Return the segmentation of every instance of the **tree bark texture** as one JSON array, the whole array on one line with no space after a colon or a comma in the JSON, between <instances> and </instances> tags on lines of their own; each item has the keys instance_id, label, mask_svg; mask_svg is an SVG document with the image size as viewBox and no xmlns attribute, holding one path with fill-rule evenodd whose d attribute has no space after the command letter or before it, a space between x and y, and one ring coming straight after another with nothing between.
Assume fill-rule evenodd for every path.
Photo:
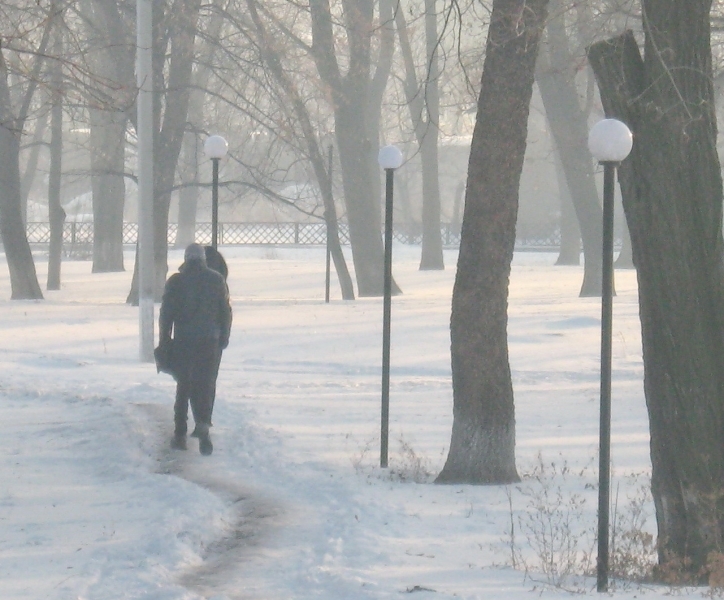
<instances>
[{"instance_id":1,"label":"tree bark texture","mask_svg":"<svg viewBox=\"0 0 724 600\"><path fill-rule=\"evenodd\" d=\"M706 579L709 552L721 552L724 532L724 370L720 365L724 350L724 287L722 225L722 178L717 154L709 15L711 0L675 0L664 2L642 1L645 42L644 59L632 33L593 45L589 50L607 115L624 120L634 132L634 149L620 169L624 207L630 231L634 262L637 267L644 364L644 385L651 432L652 487L658 526L659 561L663 565L675 565L694 579Z\"/></svg>"},{"instance_id":2,"label":"tree bark texture","mask_svg":"<svg viewBox=\"0 0 724 600\"><path fill-rule=\"evenodd\" d=\"M123 220L125 197L125 140L127 119L124 113L115 111L90 109L91 179L94 222L93 261L92 272L124 272L123 249Z\"/></svg>"},{"instance_id":3,"label":"tree bark texture","mask_svg":"<svg viewBox=\"0 0 724 600\"><path fill-rule=\"evenodd\" d=\"M451 345L454 409L452 439L446 463L436 481L441 483L503 484L519 480L515 464L515 421L513 392L507 345L507 304L510 269L513 256L521 174L526 145L528 117L534 79L535 63L548 0L495 0L490 23L476 120L471 149L458 264L453 293L451 323Z\"/></svg>"},{"instance_id":4,"label":"tree bark texture","mask_svg":"<svg viewBox=\"0 0 724 600\"><path fill-rule=\"evenodd\" d=\"M583 245L584 261L584 277L580 292L581 297L600 296L602 283L602 211L595 183L593 161L587 146L588 129L587 114L581 109L574 77L575 62L570 54L564 20L565 11L556 0L546 27L547 35L541 49L536 77L548 121L578 220Z\"/></svg>"}]
</instances>

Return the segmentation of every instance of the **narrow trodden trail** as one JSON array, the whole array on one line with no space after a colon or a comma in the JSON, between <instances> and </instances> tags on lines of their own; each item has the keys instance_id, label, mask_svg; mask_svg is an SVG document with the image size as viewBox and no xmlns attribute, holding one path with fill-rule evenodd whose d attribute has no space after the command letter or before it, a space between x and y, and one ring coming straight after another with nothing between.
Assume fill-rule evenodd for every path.
<instances>
[{"instance_id":1,"label":"narrow trodden trail","mask_svg":"<svg viewBox=\"0 0 724 600\"><path fill-rule=\"evenodd\" d=\"M169 444L173 418L171 406L152 404L137 404L148 420L149 429L152 433L151 447L155 449L158 462L158 472L181 478L215 493L230 509L225 517L232 523L227 534L207 546L202 555L203 563L188 569L177 578L177 583L209 600L281 600L284 596L262 573L269 573L269 562L279 558L278 551L265 545L286 526L291 525L288 510L277 501L260 491L233 480L221 470L213 455L209 457L199 457L196 440L190 437L187 451L172 451Z\"/></svg>"}]
</instances>

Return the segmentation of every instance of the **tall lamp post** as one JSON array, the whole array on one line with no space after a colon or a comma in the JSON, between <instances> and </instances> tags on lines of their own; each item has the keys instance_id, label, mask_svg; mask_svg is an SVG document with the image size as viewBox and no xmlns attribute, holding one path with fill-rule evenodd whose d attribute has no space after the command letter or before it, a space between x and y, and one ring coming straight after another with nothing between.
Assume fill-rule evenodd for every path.
<instances>
[{"instance_id":1,"label":"tall lamp post","mask_svg":"<svg viewBox=\"0 0 724 600\"><path fill-rule=\"evenodd\" d=\"M217 135L212 135L205 140L204 147L204 152L212 161L213 178L212 181L212 247L217 250L218 240L218 190L219 168L219 161L226 156L228 149L227 141L221 136Z\"/></svg>"},{"instance_id":2,"label":"tall lamp post","mask_svg":"<svg viewBox=\"0 0 724 600\"><path fill-rule=\"evenodd\" d=\"M384 252L383 327L381 429L380 467L388 468L389 412L390 349L391 304L392 272L393 209L393 191L394 171L402 165L403 159L402 152L395 145L389 145L380 149L378 156L379 165L385 170L386 176Z\"/></svg>"},{"instance_id":3,"label":"tall lamp post","mask_svg":"<svg viewBox=\"0 0 724 600\"><path fill-rule=\"evenodd\" d=\"M615 173L618 166L630 153L633 142L632 133L624 123L615 119L604 119L593 126L589 133L588 147L594 157L604 168L603 218L602 308L601 319L601 358L599 459L598 531L597 592L604 592L608 590L609 556L610 455L611 419L612 308L613 286L613 237Z\"/></svg>"},{"instance_id":4,"label":"tall lamp post","mask_svg":"<svg viewBox=\"0 0 724 600\"><path fill-rule=\"evenodd\" d=\"M138 215L138 241L137 245L138 261L139 319L140 359L144 362L153 362L154 332L154 294L155 274L153 220L153 180L154 176L153 163L153 87L152 64L153 41L152 22L152 0L137 0L136 12L137 30L136 71L138 89L137 110L137 127Z\"/></svg>"}]
</instances>

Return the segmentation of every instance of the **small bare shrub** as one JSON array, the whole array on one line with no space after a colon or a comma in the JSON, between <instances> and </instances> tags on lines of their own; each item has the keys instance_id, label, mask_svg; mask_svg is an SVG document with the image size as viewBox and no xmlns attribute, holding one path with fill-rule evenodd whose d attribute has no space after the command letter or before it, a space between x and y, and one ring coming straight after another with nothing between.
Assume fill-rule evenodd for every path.
<instances>
[{"instance_id":1,"label":"small bare shrub","mask_svg":"<svg viewBox=\"0 0 724 600\"><path fill-rule=\"evenodd\" d=\"M645 530L649 515L648 508L652 502L649 477L641 473L628 476L626 488L634 490L626 496L627 503L619 507L619 485L613 500L610 545L610 574L619 585L633 582L640 583L652 580L657 558L657 549L653 534Z\"/></svg>"},{"instance_id":2,"label":"small bare shrub","mask_svg":"<svg viewBox=\"0 0 724 600\"><path fill-rule=\"evenodd\" d=\"M373 475L389 480L403 482L428 483L433 477L428 459L418 454L411 445L401 435L398 440L399 448L398 452L389 456L389 464L388 469L378 471L379 465L379 456L372 451L375 444L379 445L379 439L368 440L351 459L352 464L356 472L365 474L369 477Z\"/></svg>"},{"instance_id":3,"label":"small bare shrub","mask_svg":"<svg viewBox=\"0 0 724 600\"><path fill-rule=\"evenodd\" d=\"M539 453L537 463L530 473L524 474L522 483L513 488L527 499L525 510L517 515L513 512L512 489L508 488L511 521L508 545L510 551L512 566L525 571L527 576L534 580L533 573L540 573L545 577L541 583L558 588L581 592L582 581L578 581L578 577L590 571L595 535L591 524L581 529L581 524L585 523L586 499L580 494L564 491L564 485L573 474L565 461L561 467L554 462L546 463ZM576 477L583 477L586 471L585 467ZM525 550L520 546L525 543Z\"/></svg>"},{"instance_id":4,"label":"small bare shrub","mask_svg":"<svg viewBox=\"0 0 724 600\"><path fill-rule=\"evenodd\" d=\"M408 481L416 483L425 483L429 482L432 476L428 460L424 457L418 455L410 444L402 436L401 435L398 441L400 449L397 455L392 458L389 470L390 479L394 479L400 481Z\"/></svg>"},{"instance_id":5,"label":"small bare shrub","mask_svg":"<svg viewBox=\"0 0 724 600\"><path fill-rule=\"evenodd\" d=\"M568 591L583 592L586 588L584 577L596 576L597 526L596 510L589 510L585 490L594 491L598 486L591 481L590 465L573 472L564 459L560 464L544 461L540 453L536 465L529 473L523 475L523 482L507 489L510 515L510 527L505 542L513 568L523 570L532 581ZM625 480L625 503L620 502L620 485L613 500L609 564L612 589L643 583L651 580L657 556L654 536L645 529L651 504L649 477L636 473ZM527 499L524 510L516 512L514 508L513 492L517 492ZM536 580L535 573L543 575L543 580Z\"/></svg>"}]
</instances>

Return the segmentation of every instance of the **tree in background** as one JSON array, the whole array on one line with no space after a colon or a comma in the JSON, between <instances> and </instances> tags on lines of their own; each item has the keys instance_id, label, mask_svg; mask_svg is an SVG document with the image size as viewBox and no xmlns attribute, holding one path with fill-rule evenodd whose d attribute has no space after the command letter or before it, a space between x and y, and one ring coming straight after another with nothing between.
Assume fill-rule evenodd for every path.
<instances>
[{"instance_id":1,"label":"tree in background","mask_svg":"<svg viewBox=\"0 0 724 600\"><path fill-rule=\"evenodd\" d=\"M638 278L644 366L644 386L650 422L652 472L652 490L657 515L659 561L665 573L677 573L693 581L706 581L709 560L721 556L724 533L724 374L721 363L724 352L724 275L722 227L722 175L716 147L717 131L714 103L710 20L711 0L641 1L644 40L643 57L632 32L593 45L589 51L607 116L621 118L634 132L634 149L620 169L624 209L628 223Z\"/></svg>"},{"instance_id":2,"label":"tree in background","mask_svg":"<svg viewBox=\"0 0 724 600\"><path fill-rule=\"evenodd\" d=\"M339 279L343 300L354 300L354 292L352 282L342 250L339 237L336 208L333 200L331 174L325 168L324 157L308 111L302 98L284 68L280 53L276 48L265 25L260 17L255 0L246 0L256 31L256 39L264 62L291 104L291 109L302 130L307 147L308 156L314 170L316 179L320 189L325 207L325 217L329 248Z\"/></svg>"},{"instance_id":3,"label":"tree in background","mask_svg":"<svg viewBox=\"0 0 724 600\"><path fill-rule=\"evenodd\" d=\"M376 163L380 128L372 126L370 122L379 121L381 93L389 73L389 60L378 60L374 69L372 59L372 40L376 29L374 25L375 3L370 0L347 0L334 8L342 11L341 19L336 18L329 0L311 0L310 7L312 36L311 53L334 113L335 132L342 175L347 216L359 296L381 296L383 291L383 251L381 233L380 188L370 182L379 181L379 168ZM380 31L389 32L389 23ZM393 284L394 291L400 290Z\"/></svg>"},{"instance_id":4,"label":"tree in background","mask_svg":"<svg viewBox=\"0 0 724 600\"><path fill-rule=\"evenodd\" d=\"M440 108L439 85L439 48L440 42L437 25L438 18L435 0L426 0L424 17L425 27L425 56L423 84L419 82L405 15L405 8L400 2L395 11L395 18L404 66L404 90L411 119L421 158L422 168L422 244L420 270L444 270L441 233L438 149Z\"/></svg>"},{"instance_id":5,"label":"tree in background","mask_svg":"<svg viewBox=\"0 0 724 600\"><path fill-rule=\"evenodd\" d=\"M61 286L61 274L63 230L66 215L61 204L62 157L63 149L63 94L64 82L62 63L60 58L63 54L63 30L57 25L54 29L53 53L55 58L50 63L52 87L51 94L51 116L50 167L48 181L48 205L50 232L47 283L47 290L59 290ZM60 22L62 12L53 17Z\"/></svg>"},{"instance_id":6,"label":"tree in background","mask_svg":"<svg viewBox=\"0 0 724 600\"><path fill-rule=\"evenodd\" d=\"M123 220L126 190L125 179L126 134L129 121L135 122L134 38L135 24L123 10L123 3L86 0L83 4L82 36L86 59L94 73L103 75L84 88L84 95L88 116L93 216L93 272L115 272L124 270L123 251Z\"/></svg>"},{"instance_id":7,"label":"tree in background","mask_svg":"<svg viewBox=\"0 0 724 600\"><path fill-rule=\"evenodd\" d=\"M170 202L176 179L177 168L186 129L195 51L195 43L201 5L200 0L174 0L170 2L157 2L153 4L153 56L154 100L153 116L154 128L153 150L154 156L154 192L153 217L155 282L154 293L156 299L160 300L165 283L168 269L168 231ZM138 301L138 260L136 260L131 288L126 302L136 305Z\"/></svg>"},{"instance_id":8,"label":"tree in background","mask_svg":"<svg viewBox=\"0 0 724 600\"><path fill-rule=\"evenodd\" d=\"M588 125L588 113L581 107L575 79L577 65L570 50L565 20L566 11L562 0L552 0L549 17L536 71L536 79L567 188L574 206L583 243L584 263L584 278L579 296L601 296L602 282L602 211L594 178L593 160L587 147Z\"/></svg>"},{"instance_id":9,"label":"tree in background","mask_svg":"<svg viewBox=\"0 0 724 600\"><path fill-rule=\"evenodd\" d=\"M519 480L515 463L515 424L513 392L507 345L507 303L510 271L514 248L519 186L526 146L527 126L538 46L545 20L548 0L494 0L486 47L476 121L470 155L458 266L453 292L451 323L451 348L454 406L453 430L447 461L437 479L438 483L507 483Z\"/></svg>"},{"instance_id":10,"label":"tree in background","mask_svg":"<svg viewBox=\"0 0 724 600\"><path fill-rule=\"evenodd\" d=\"M0 230L9 270L13 299L43 299L31 251L25 231L22 198L20 167L20 156L21 140L33 97L38 86L44 56L47 52L55 14L59 10L53 1L47 11L34 3L24 3L7 8L5 23L12 26L14 33L23 30L31 32L13 40L15 48L20 50L29 63L21 65L23 69L12 71L5 56L13 52L7 48L8 38L4 39L0 52Z\"/></svg>"}]
</instances>

